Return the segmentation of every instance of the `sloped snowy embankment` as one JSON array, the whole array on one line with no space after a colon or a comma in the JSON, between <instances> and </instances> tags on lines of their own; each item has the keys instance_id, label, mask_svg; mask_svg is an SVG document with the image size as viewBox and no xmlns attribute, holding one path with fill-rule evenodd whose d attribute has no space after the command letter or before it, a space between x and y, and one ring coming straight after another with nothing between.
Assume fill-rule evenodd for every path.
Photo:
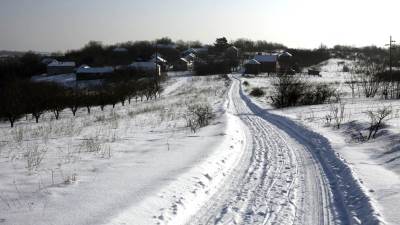
<instances>
[{"instance_id":1,"label":"sloped snowy embankment","mask_svg":"<svg viewBox=\"0 0 400 225\"><path fill-rule=\"evenodd\" d=\"M226 115L224 105L228 82L219 76L197 78L199 77L182 76L169 79L166 85L165 94L161 99L145 102L134 102L124 107L118 106L114 109L107 107L103 113L96 107L89 116L83 108L74 119L70 110L63 110L60 121L55 120L49 112L44 115L39 124L35 124L31 118L21 119L12 130L7 123L0 123L0 224L27 225L114 224L153 224L170 222L176 224L195 211L197 206L206 200L241 156L241 148L244 140L238 124L232 116ZM184 113L188 104L209 102L216 113L216 117L212 124L195 134L185 127Z\"/></svg>"}]
</instances>

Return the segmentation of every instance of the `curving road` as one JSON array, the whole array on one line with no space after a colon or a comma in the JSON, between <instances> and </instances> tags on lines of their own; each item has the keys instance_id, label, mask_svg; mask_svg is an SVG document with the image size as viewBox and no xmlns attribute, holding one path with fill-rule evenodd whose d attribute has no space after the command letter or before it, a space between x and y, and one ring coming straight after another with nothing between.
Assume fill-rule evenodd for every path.
<instances>
[{"instance_id":1,"label":"curving road","mask_svg":"<svg viewBox=\"0 0 400 225\"><path fill-rule=\"evenodd\" d=\"M229 94L230 111L238 115L246 126L248 141L246 152L241 164L216 194L187 224L320 224L334 224L334 218L331 205L332 197L327 184L327 180L320 165L306 148L281 130L260 116L258 111L249 107L241 90L239 80L235 79Z\"/></svg>"}]
</instances>

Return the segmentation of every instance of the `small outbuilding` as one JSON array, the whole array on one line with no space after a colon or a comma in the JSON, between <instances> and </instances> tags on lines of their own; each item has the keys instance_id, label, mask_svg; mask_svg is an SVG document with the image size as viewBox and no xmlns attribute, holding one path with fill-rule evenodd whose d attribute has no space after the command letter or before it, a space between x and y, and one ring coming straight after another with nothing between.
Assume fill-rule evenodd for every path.
<instances>
[{"instance_id":1,"label":"small outbuilding","mask_svg":"<svg viewBox=\"0 0 400 225\"><path fill-rule=\"evenodd\" d=\"M63 62L55 60L54 59L51 63L47 64L47 74L50 75L66 74L73 73L75 72L75 68L76 66L75 62Z\"/></svg>"},{"instance_id":2,"label":"small outbuilding","mask_svg":"<svg viewBox=\"0 0 400 225\"><path fill-rule=\"evenodd\" d=\"M256 75L260 73L260 71L261 63L254 59L252 59L245 63L245 74L254 74Z\"/></svg>"}]
</instances>

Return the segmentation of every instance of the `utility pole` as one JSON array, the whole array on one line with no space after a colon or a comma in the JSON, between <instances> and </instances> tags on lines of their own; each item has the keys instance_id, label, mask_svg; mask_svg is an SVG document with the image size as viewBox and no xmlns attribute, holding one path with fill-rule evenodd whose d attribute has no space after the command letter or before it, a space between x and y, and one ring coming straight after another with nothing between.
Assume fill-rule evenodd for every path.
<instances>
[{"instance_id":1,"label":"utility pole","mask_svg":"<svg viewBox=\"0 0 400 225\"><path fill-rule=\"evenodd\" d=\"M156 39L155 44L155 59L156 73L155 72L156 76L155 76L157 80L158 76L157 78L158 74L158 42Z\"/></svg>"},{"instance_id":2,"label":"utility pole","mask_svg":"<svg viewBox=\"0 0 400 225\"><path fill-rule=\"evenodd\" d=\"M392 36L390 36L390 40L389 44L384 45L387 46L389 46L389 61L390 73L392 76L392 53L393 45L397 42L393 40L392 41Z\"/></svg>"},{"instance_id":3,"label":"utility pole","mask_svg":"<svg viewBox=\"0 0 400 225\"><path fill-rule=\"evenodd\" d=\"M392 70L393 65L392 60L392 50L394 46L392 46L396 43L395 42L392 38L392 36L390 36L390 39L389 44L384 45L389 47L389 71L391 84L393 85L393 80L394 82ZM393 98L394 91L392 87L391 95Z\"/></svg>"}]
</instances>

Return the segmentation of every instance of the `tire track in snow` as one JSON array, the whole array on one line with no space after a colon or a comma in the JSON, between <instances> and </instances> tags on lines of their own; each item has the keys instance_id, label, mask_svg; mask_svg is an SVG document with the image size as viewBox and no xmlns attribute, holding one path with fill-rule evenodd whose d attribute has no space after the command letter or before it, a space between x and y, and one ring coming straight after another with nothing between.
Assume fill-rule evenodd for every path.
<instances>
[{"instance_id":1,"label":"tire track in snow","mask_svg":"<svg viewBox=\"0 0 400 225\"><path fill-rule=\"evenodd\" d=\"M240 90L239 81L235 80L230 91L229 98L234 107L236 113L246 125L248 144L246 153L247 157L236 171L213 197L187 224L310 224L333 224L333 218L330 205L331 199L330 193L326 186L326 180L319 165L311 155L302 145L293 140L285 133L259 116L248 107L239 94Z\"/></svg>"}]
</instances>

